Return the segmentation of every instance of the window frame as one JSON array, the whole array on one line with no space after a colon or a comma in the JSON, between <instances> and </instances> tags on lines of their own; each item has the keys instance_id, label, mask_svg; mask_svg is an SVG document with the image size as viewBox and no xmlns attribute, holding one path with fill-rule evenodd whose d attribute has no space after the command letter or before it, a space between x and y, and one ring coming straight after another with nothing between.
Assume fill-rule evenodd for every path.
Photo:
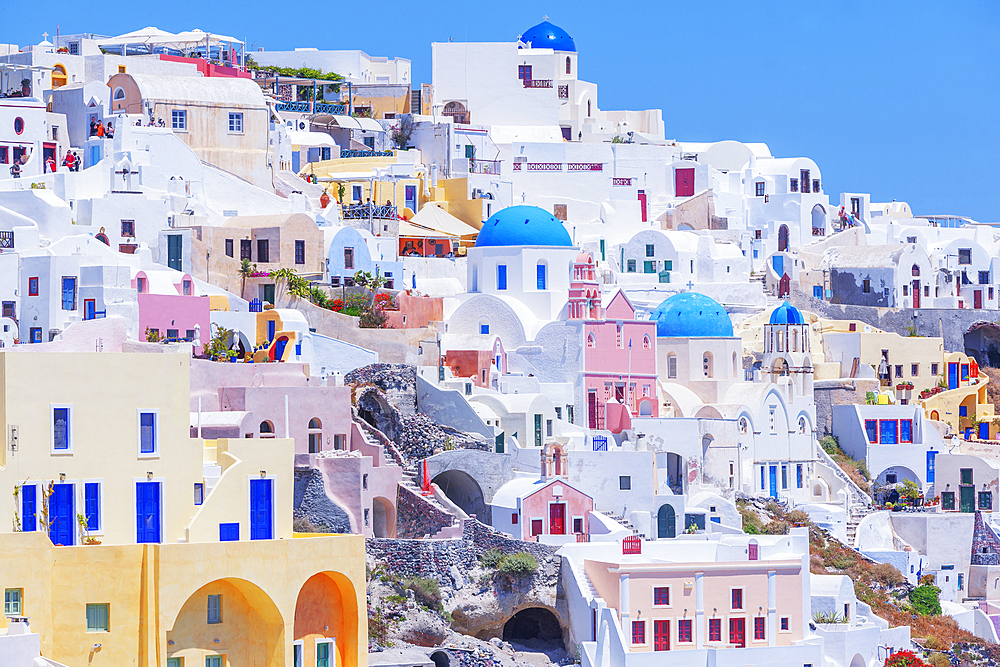
<instances>
[{"instance_id":1,"label":"window frame","mask_svg":"<svg viewBox=\"0 0 1000 667\"><path fill-rule=\"evenodd\" d=\"M631 641L629 645L636 646L641 646L646 644L645 619L635 619L631 621L630 636Z\"/></svg>"},{"instance_id":2,"label":"window frame","mask_svg":"<svg viewBox=\"0 0 1000 667\"><path fill-rule=\"evenodd\" d=\"M709 618L708 621L707 642L716 643L722 643L722 631L721 633L722 625L722 619L717 617L715 618Z\"/></svg>"},{"instance_id":3,"label":"window frame","mask_svg":"<svg viewBox=\"0 0 1000 667\"><path fill-rule=\"evenodd\" d=\"M19 617L24 615L24 597L23 588L5 588L4 611L4 617ZM10 606L12 604L8 600L8 595L13 592L17 592L17 600L16 602L17 608L15 612Z\"/></svg>"},{"instance_id":4,"label":"window frame","mask_svg":"<svg viewBox=\"0 0 1000 667\"><path fill-rule=\"evenodd\" d=\"M244 116L243 112L229 112L228 117L228 132L231 134L244 134Z\"/></svg>"},{"instance_id":5,"label":"window frame","mask_svg":"<svg viewBox=\"0 0 1000 667\"><path fill-rule=\"evenodd\" d=\"M28 278L28 296L39 296L39 277L35 276Z\"/></svg>"},{"instance_id":6,"label":"window frame","mask_svg":"<svg viewBox=\"0 0 1000 667\"><path fill-rule=\"evenodd\" d=\"M619 491L632 491L631 480L631 476L619 476Z\"/></svg>"},{"instance_id":7,"label":"window frame","mask_svg":"<svg viewBox=\"0 0 1000 667\"><path fill-rule=\"evenodd\" d=\"M171 129L175 131L182 131L186 132L188 128L187 119L187 109L171 109Z\"/></svg>"},{"instance_id":8,"label":"window frame","mask_svg":"<svg viewBox=\"0 0 1000 667\"><path fill-rule=\"evenodd\" d=\"M294 240L294 261L296 265L305 265L306 261L305 257L306 253L306 244L305 240Z\"/></svg>"},{"instance_id":9,"label":"window frame","mask_svg":"<svg viewBox=\"0 0 1000 667\"><path fill-rule=\"evenodd\" d=\"M111 629L110 616L110 603L88 603L85 605L86 619L86 633L110 633ZM92 627L91 622L91 610L99 611L102 607L104 611L104 626L103 628L96 624Z\"/></svg>"},{"instance_id":10,"label":"window frame","mask_svg":"<svg viewBox=\"0 0 1000 667\"><path fill-rule=\"evenodd\" d=\"M992 491L979 491L977 494L977 510L987 510L992 511ZM986 500L984 505L984 499Z\"/></svg>"},{"instance_id":11,"label":"window frame","mask_svg":"<svg viewBox=\"0 0 1000 667\"><path fill-rule=\"evenodd\" d=\"M103 535L105 531L105 524L104 520L105 512L105 504L103 500L103 479L83 479L79 485L83 496L82 501L79 506L87 522L86 532L93 535ZM97 498L96 527L90 527L90 518L87 506L87 496L88 486L92 485L96 486L97 492Z\"/></svg>"},{"instance_id":12,"label":"window frame","mask_svg":"<svg viewBox=\"0 0 1000 667\"><path fill-rule=\"evenodd\" d=\"M208 594L206 597L206 623L211 625L223 623L223 598L222 594ZM216 603L213 610L213 601ZM213 611L215 612L213 616Z\"/></svg>"},{"instance_id":13,"label":"window frame","mask_svg":"<svg viewBox=\"0 0 1000 667\"><path fill-rule=\"evenodd\" d=\"M157 458L159 455L159 440L158 436L159 418L159 412L158 408L136 408L136 414L137 420L136 424L137 432L137 456L141 459ZM145 414L153 414L153 442L151 451L143 451L142 426L142 416Z\"/></svg>"},{"instance_id":14,"label":"window frame","mask_svg":"<svg viewBox=\"0 0 1000 667\"><path fill-rule=\"evenodd\" d=\"M692 619L688 618L677 619L677 643L693 643L694 641Z\"/></svg>"},{"instance_id":15,"label":"window frame","mask_svg":"<svg viewBox=\"0 0 1000 667\"><path fill-rule=\"evenodd\" d=\"M336 663L336 639L333 637L319 637L315 639L314 654L317 667L335 667ZM319 645L328 645L326 664L321 666L319 662Z\"/></svg>"},{"instance_id":16,"label":"window frame","mask_svg":"<svg viewBox=\"0 0 1000 667\"><path fill-rule=\"evenodd\" d=\"M670 595L671 593L671 586L655 586L653 589L653 606L660 607L671 607ZM662 596L665 595L665 602Z\"/></svg>"},{"instance_id":17,"label":"window frame","mask_svg":"<svg viewBox=\"0 0 1000 667\"><path fill-rule=\"evenodd\" d=\"M50 453L54 455L65 455L74 453L73 430L73 404L61 404L51 403L49 406ZM66 447L56 449L55 437L55 409L67 409L66 443Z\"/></svg>"},{"instance_id":18,"label":"window frame","mask_svg":"<svg viewBox=\"0 0 1000 667\"><path fill-rule=\"evenodd\" d=\"M754 622L753 629L753 641L766 641L766 617L762 616L756 616L752 618Z\"/></svg>"},{"instance_id":19,"label":"window frame","mask_svg":"<svg viewBox=\"0 0 1000 667\"><path fill-rule=\"evenodd\" d=\"M745 608L743 607L744 599L744 589L741 587L734 587L730 589L730 596L731 610L737 611L741 611Z\"/></svg>"}]
</instances>

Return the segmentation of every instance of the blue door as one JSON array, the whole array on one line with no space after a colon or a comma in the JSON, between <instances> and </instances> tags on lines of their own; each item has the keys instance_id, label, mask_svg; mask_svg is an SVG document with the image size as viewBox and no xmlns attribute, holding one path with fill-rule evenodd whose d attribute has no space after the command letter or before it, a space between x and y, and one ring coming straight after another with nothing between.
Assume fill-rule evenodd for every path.
<instances>
[{"instance_id":1,"label":"blue door","mask_svg":"<svg viewBox=\"0 0 1000 667\"><path fill-rule=\"evenodd\" d=\"M779 276L784 276L783 263L783 259L784 259L782 255L776 255L772 257L772 262L775 273Z\"/></svg>"},{"instance_id":2,"label":"blue door","mask_svg":"<svg viewBox=\"0 0 1000 667\"><path fill-rule=\"evenodd\" d=\"M300 155L299 151L292 151L292 170L297 174L300 170Z\"/></svg>"},{"instance_id":3,"label":"blue door","mask_svg":"<svg viewBox=\"0 0 1000 667\"><path fill-rule=\"evenodd\" d=\"M948 363L948 389L954 389L958 388L958 377L959 363Z\"/></svg>"},{"instance_id":4,"label":"blue door","mask_svg":"<svg viewBox=\"0 0 1000 667\"><path fill-rule=\"evenodd\" d=\"M416 186L412 185L405 185L405 206L414 211L418 210L417 209Z\"/></svg>"},{"instance_id":5,"label":"blue door","mask_svg":"<svg viewBox=\"0 0 1000 667\"><path fill-rule=\"evenodd\" d=\"M91 320L95 319L96 315L96 303L94 299L86 299L84 302L84 320Z\"/></svg>"},{"instance_id":6,"label":"blue door","mask_svg":"<svg viewBox=\"0 0 1000 667\"><path fill-rule=\"evenodd\" d=\"M99 145L92 145L90 153L90 164L87 166L92 166L98 163L101 159L101 149Z\"/></svg>"},{"instance_id":7,"label":"blue door","mask_svg":"<svg viewBox=\"0 0 1000 667\"><path fill-rule=\"evenodd\" d=\"M275 360L278 361L282 359L284 351L288 341L284 336L282 339L278 340L275 346Z\"/></svg>"},{"instance_id":8,"label":"blue door","mask_svg":"<svg viewBox=\"0 0 1000 667\"><path fill-rule=\"evenodd\" d=\"M74 484L54 484L52 494L49 500L50 512L50 524L49 535L53 544L67 546L74 544L75 530L76 521L74 507Z\"/></svg>"},{"instance_id":9,"label":"blue door","mask_svg":"<svg viewBox=\"0 0 1000 667\"><path fill-rule=\"evenodd\" d=\"M935 463L936 451L926 451L926 480L929 484L935 481Z\"/></svg>"},{"instance_id":10,"label":"blue door","mask_svg":"<svg viewBox=\"0 0 1000 667\"><path fill-rule=\"evenodd\" d=\"M159 543L161 539L160 528L161 524L160 511L160 482L136 482L136 510L137 532L137 543Z\"/></svg>"},{"instance_id":11,"label":"blue door","mask_svg":"<svg viewBox=\"0 0 1000 667\"><path fill-rule=\"evenodd\" d=\"M769 485L770 495L773 499L778 497L777 480L777 466L772 464L769 468Z\"/></svg>"},{"instance_id":12,"label":"blue door","mask_svg":"<svg viewBox=\"0 0 1000 667\"><path fill-rule=\"evenodd\" d=\"M272 514L272 479L251 479L250 484L250 501L251 505L250 524L251 540L266 539L273 539Z\"/></svg>"},{"instance_id":13,"label":"blue door","mask_svg":"<svg viewBox=\"0 0 1000 667\"><path fill-rule=\"evenodd\" d=\"M275 320L268 320L267 326L268 336L268 341L273 341L275 334Z\"/></svg>"},{"instance_id":14,"label":"blue door","mask_svg":"<svg viewBox=\"0 0 1000 667\"><path fill-rule=\"evenodd\" d=\"M36 510L36 495L37 487L33 485L25 485L21 487L22 505L22 510L21 519L23 532L35 532L37 527Z\"/></svg>"},{"instance_id":15,"label":"blue door","mask_svg":"<svg viewBox=\"0 0 1000 667\"><path fill-rule=\"evenodd\" d=\"M984 440L989 440L989 422L984 422L979 423L979 439Z\"/></svg>"}]
</instances>

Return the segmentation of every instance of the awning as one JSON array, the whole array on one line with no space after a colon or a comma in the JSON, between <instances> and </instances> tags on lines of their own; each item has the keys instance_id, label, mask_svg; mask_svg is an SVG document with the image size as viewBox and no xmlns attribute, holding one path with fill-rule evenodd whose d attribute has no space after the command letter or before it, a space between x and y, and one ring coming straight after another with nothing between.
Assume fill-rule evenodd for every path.
<instances>
[{"instance_id":1,"label":"awning","mask_svg":"<svg viewBox=\"0 0 1000 667\"><path fill-rule=\"evenodd\" d=\"M360 124L362 130L377 132L383 132L385 131L381 125L374 119L363 117L354 119Z\"/></svg>"},{"instance_id":2,"label":"awning","mask_svg":"<svg viewBox=\"0 0 1000 667\"><path fill-rule=\"evenodd\" d=\"M358 121L358 120L349 116L339 115L331 115L331 122L336 123L339 127L347 129L363 129Z\"/></svg>"},{"instance_id":3,"label":"awning","mask_svg":"<svg viewBox=\"0 0 1000 667\"><path fill-rule=\"evenodd\" d=\"M411 223L428 229L435 230L450 236L458 236L463 238L477 235L479 230L445 211L433 203L426 203L415 216L411 219Z\"/></svg>"},{"instance_id":4,"label":"awning","mask_svg":"<svg viewBox=\"0 0 1000 667\"><path fill-rule=\"evenodd\" d=\"M291 145L308 146L326 146L333 147L338 146L331 136L322 132L300 131L289 130L288 134Z\"/></svg>"},{"instance_id":5,"label":"awning","mask_svg":"<svg viewBox=\"0 0 1000 667\"><path fill-rule=\"evenodd\" d=\"M450 234L416 225L408 221L399 220L398 237L431 238L460 238L454 234Z\"/></svg>"}]
</instances>

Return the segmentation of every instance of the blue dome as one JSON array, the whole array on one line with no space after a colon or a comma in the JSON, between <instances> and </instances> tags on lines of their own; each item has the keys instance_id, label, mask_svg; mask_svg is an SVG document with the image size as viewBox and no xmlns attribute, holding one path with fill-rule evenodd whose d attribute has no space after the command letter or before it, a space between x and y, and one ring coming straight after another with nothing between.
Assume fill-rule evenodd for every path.
<instances>
[{"instance_id":1,"label":"blue dome","mask_svg":"<svg viewBox=\"0 0 1000 667\"><path fill-rule=\"evenodd\" d=\"M804 324L803 318L799 310L793 306L786 300L783 304L776 308L771 314L769 324Z\"/></svg>"},{"instance_id":2,"label":"blue dome","mask_svg":"<svg viewBox=\"0 0 1000 667\"><path fill-rule=\"evenodd\" d=\"M477 237L476 247L503 246L542 246L573 247L572 240L561 222L548 212L536 206L519 205L502 209L493 214L483 225Z\"/></svg>"},{"instance_id":3,"label":"blue dome","mask_svg":"<svg viewBox=\"0 0 1000 667\"><path fill-rule=\"evenodd\" d=\"M733 337L732 323L723 306L708 296L695 292L685 292L667 298L651 313L650 320L656 321L657 337Z\"/></svg>"},{"instance_id":4,"label":"blue dome","mask_svg":"<svg viewBox=\"0 0 1000 667\"><path fill-rule=\"evenodd\" d=\"M533 48L551 48L557 51L576 52L575 44L572 38L562 29L547 21L543 22L526 30L521 37L521 41Z\"/></svg>"}]
</instances>

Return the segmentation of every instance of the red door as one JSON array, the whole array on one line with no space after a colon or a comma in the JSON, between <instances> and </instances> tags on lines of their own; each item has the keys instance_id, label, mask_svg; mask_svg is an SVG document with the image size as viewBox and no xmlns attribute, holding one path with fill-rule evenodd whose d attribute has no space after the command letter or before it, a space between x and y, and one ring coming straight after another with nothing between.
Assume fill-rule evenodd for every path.
<instances>
[{"instance_id":1,"label":"red door","mask_svg":"<svg viewBox=\"0 0 1000 667\"><path fill-rule=\"evenodd\" d=\"M670 621L666 620L654 620L654 651L665 651L670 650Z\"/></svg>"},{"instance_id":2,"label":"red door","mask_svg":"<svg viewBox=\"0 0 1000 667\"><path fill-rule=\"evenodd\" d=\"M647 199L644 190L638 190L638 200L640 204L641 212L641 218L642 222L647 222Z\"/></svg>"},{"instance_id":3,"label":"red door","mask_svg":"<svg viewBox=\"0 0 1000 667\"><path fill-rule=\"evenodd\" d=\"M561 535L565 534L565 503L554 503L550 505L550 534L555 535Z\"/></svg>"},{"instance_id":4,"label":"red door","mask_svg":"<svg viewBox=\"0 0 1000 667\"><path fill-rule=\"evenodd\" d=\"M597 427L597 402L596 391L588 391L588 420L589 428L593 429Z\"/></svg>"},{"instance_id":5,"label":"red door","mask_svg":"<svg viewBox=\"0 0 1000 667\"><path fill-rule=\"evenodd\" d=\"M692 168L685 168L683 169L675 169L675 196L680 197L688 197L694 195L694 174L695 170Z\"/></svg>"},{"instance_id":6,"label":"red door","mask_svg":"<svg viewBox=\"0 0 1000 667\"><path fill-rule=\"evenodd\" d=\"M920 282L921 281L917 280L912 281L912 286L913 308L915 309L920 308Z\"/></svg>"},{"instance_id":7,"label":"red door","mask_svg":"<svg viewBox=\"0 0 1000 667\"><path fill-rule=\"evenodd\" d=\"M745 648L745 618L731 618L729 623L730 627L730 634L729 643L738 648Z\"/></svg>"},{"instance_id":8,"label":"red door","mask_svg":"<svg viewBox=\"0 0 1000 667\"><path fill-rule=\"evenodd\" d=\"M974 290L974 309L982 309L982 290Z\"/></svg>"}]
</instances>

